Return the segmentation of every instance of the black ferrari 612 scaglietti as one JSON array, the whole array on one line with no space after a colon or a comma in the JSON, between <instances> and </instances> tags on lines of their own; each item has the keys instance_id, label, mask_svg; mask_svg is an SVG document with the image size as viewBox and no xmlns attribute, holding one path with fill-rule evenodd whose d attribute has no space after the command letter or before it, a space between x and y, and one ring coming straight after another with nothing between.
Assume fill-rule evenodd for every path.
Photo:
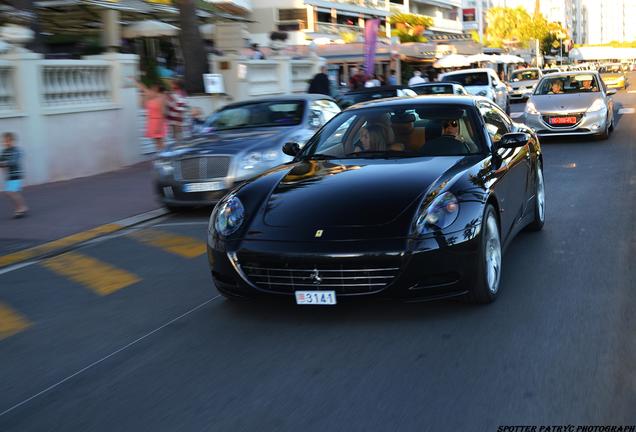
<instances>
[{"instance_id":1,"label":"black ferrari 612 scaglietti","mask_svg":"<svg viewBox=\"0 0 636 432\"><path fill-rule=\"evenodd\" d=\"M208 229L208 256L214 282L219 291L228 298L275 296L292 299L298 304L334 304L346 298L369 296L397 297L412 300L460 296L478 304L494 301L500 290L503 249L521 229L541 230L545 220L545 202L542 152L534 131L512 121L499 107L486 98L465 96L435 96L422 98L399 98L359 104L337 115L316 133L301 151L296 143L285 143L284 152L295 157L293 161L272 169L232 191L219 202L212 213Z\"/></svg>"}]
</instances>

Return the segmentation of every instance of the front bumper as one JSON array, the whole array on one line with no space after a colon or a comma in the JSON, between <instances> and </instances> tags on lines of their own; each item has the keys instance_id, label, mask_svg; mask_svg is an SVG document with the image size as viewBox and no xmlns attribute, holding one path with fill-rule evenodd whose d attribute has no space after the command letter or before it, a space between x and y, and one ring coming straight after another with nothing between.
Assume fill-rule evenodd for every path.
<instances>
[{"instance_id":1,"label":"front bumper","mask_svg":"<svg viewBox=\"0 0 636 432\"><path fill-rule=\"evenodd\" d=\"M160 202L165 205L173 207L192 207L213 205L222 199L225 195L244 182L230 182L223 180L225 182L223 189L213 191L195 192L185 192L184 185L197 182L179 181L172 178L162 177L164 178L157 178L155 182L155 190Z\"/></svg>"},{"instance_id":2,"label":"front bumper","mask_svg":"<svg viewBox=\"0 0 636 432\"><path fill-rule=\"evenodd\" d=\"M601 110L603 111L579 113L567 113L563 112L557 113L552 113L532 114L524 113L524 123L535 131L536 134L541 137L552 136L581 136L595 135L601 133L605 130L607 121L607 110ZM568 114L575 115L581 115L581 118L577 124L570 126L554 126L547 123L544 118L551 115L558 116L563 116Z\"/></svg>"},{"instance_id":3,"label":"front bumper","mask_svg":"<svg viewBox=\"0 0 636 432\"><path fill-rule=\"evenodd\" d=\"M531 95L533 90L531 89L527 89L523 88L525 89L512 89L514 90L510 92L510 99L513 100L527 100Z\"/></svg>"},{"instance_id":4,"label":"front bumper","mask_svg":"<svg viewBox=\"0 0 636 432\"><path fill-rule=\"evenodd\" d=\"M293 302L295 290L335 290L338 301L363 297L394 298L416 301L458 296L467 293L475 279L480 248L479 227L471 239L452 244L463 233L456 233L420 240L415 244L409 239L397 239L383 240L379 248L378 241L363 240L348 242L311 242L241 241L239 248L226 248L208 239L208 257L214 283L218 290L227 296L255 298L277 298ZM317 283L308 276L317 270L323 277L323 281ZM384 269L395 269L391 278L386 279Z\"/></svg>"}]
</instances>

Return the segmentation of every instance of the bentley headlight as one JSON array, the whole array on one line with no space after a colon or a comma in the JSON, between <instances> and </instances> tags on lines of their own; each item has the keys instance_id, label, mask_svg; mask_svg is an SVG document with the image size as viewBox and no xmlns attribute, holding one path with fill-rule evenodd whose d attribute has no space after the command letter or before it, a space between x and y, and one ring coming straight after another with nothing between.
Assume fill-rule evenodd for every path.
<instances>
[{"instance_id":1,"label":"bentley headlight","mask_svg":"<svg viewBox=\"0 0 636 432\"><path fill-rule=\"evenodd\" d=\"M446 192L434 199L426 209L422 209L416 220L415 227L416 233L422 235L431 232L435 230L444 229L451 225L457 219L459 211L459 203L454 194Z\"/></svg>"},{"instance_id":2,"label":"bentley headlight","mask_svg":"<svg viewBox=\"0 0 636 432\"><path fill-rule=\"evenodd\" d=\"M158 159L153 162L154 169L155 168L161 176L167 176L171 175L174 171L174 167L171 161L169 160L164 160Z\"/></svg>"},{"instance_id":3,"label":"bentley headlight","mask_svg":"<svg viewBox=\"0 0 636 432\"><path fill-rule=\"evenodd\" d=\"M601 99L596 99L588 109L587 111L590 112L597 112L605 110L606 108L604 101Z\"/></svg>"},{"instance_id":4,"label":"bentley headlight","mask_svg":"<svg viewBox=\"0 0 636 432\"><path fill-rule=\"evenodd\" d=\"M525 113L533 115L538 115L541 113L539 112L538 112L533 102L529 101L526 104L525 109Z\"/></svg>"},{"instance_id":5,"label":"bentley headlight","mask_svg":"<svg viewBox=\"0 0 636 432\"><path fill-rule=\"evenodd\" d=\"M482 90L477 93L478 96L488 96L488 92L486 90Z\"/></svg>"},{"instance_id":6,"label":"bentley headlight","mask_svg":"<svg viewBox=\"0 0 636 432\"><path fill-rule=\"evenodd\" d=\"M243 222L244 220L244 208L239 198L233 195L231 195L220 202L216 207L212 215L214 222L214 228L216 232L223 236L228 236L236 232Z\"/></svg>"}]
</instances>

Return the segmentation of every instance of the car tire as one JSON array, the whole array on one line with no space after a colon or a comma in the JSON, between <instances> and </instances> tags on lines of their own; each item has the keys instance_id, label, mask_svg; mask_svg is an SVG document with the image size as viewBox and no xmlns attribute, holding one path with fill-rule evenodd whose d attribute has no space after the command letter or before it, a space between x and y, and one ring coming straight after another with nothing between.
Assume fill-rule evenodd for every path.
<instances>
[{"instance_id":1,"label":"car tire","mask_svg":"<svg viewBox=\"0 0 636 432\"><path fill-rule=\"evenodd\" d=\"M488 204L485 209L481 227L480 242L480 250L478 254L478 266L474 284L466 296L466 300L470 303L477 304L485 304L493 302L498 296L501 278L502 260L502 251L499 224L496 212L493 206Z\"/></svg>"},{"instance_id":2,"label":"car tire","mask_svg":"<svg viewBox=\"0 0 636 432\"><path fill-rule=\"evenodd\" d=\"M607 140L609 137L609 121L607 121L606 124L604 131L597 135L597 139L600 140Z\"/></svg>"},{"instance_id":3,"label":"car tire","mask_svg":"<svg viewBox=\"0 0 636 432\"><path fill-rule=\"evenodd\" d=\"M527 230L536 232L542 230L545 222L545 189L543 172L541 163L537 163L536 178L535 194L534 207L534 217L531 223L527 226Z\"/></svg>"},{"instance_id":4,"label":"car tire","mask_svg":"<svg viewBox=\"0 0 636 432\"><path fill-rule=\"evenodd\" d=\"M507 98L506 106L505 109L505 113L508 115L512 114L511 113L511 103L510 98Z\"/></svg>"}]
</instances>

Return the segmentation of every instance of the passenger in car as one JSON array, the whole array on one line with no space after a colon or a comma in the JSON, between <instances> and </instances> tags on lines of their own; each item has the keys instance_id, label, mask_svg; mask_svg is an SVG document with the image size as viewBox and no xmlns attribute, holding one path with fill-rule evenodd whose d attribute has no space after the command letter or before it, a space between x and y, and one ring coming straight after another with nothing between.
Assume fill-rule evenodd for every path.
<instances>
[{"instance_id":1,"label":"passenger in car","mask_svg":"<svg viewBox=\"0 0 636 432\"><path fill-rule=\"evenodd\" d=\"M360 130L360 140L354 148L354 152L379 151L385 151L388 147L388 140L386 128L379 124L367 124Z\"/></svg>"},{"instance_id":2,"label":"passenger in car","mask_svg":"<svg viewBox=\"0 0 636 432\"><path fill-rule=\"evenodd\" d=\"M458 120L447 120L443 122L442 131L441 135L452 136L453 138L460 139L460 126Z\"/></svg>"}]
</instances>

